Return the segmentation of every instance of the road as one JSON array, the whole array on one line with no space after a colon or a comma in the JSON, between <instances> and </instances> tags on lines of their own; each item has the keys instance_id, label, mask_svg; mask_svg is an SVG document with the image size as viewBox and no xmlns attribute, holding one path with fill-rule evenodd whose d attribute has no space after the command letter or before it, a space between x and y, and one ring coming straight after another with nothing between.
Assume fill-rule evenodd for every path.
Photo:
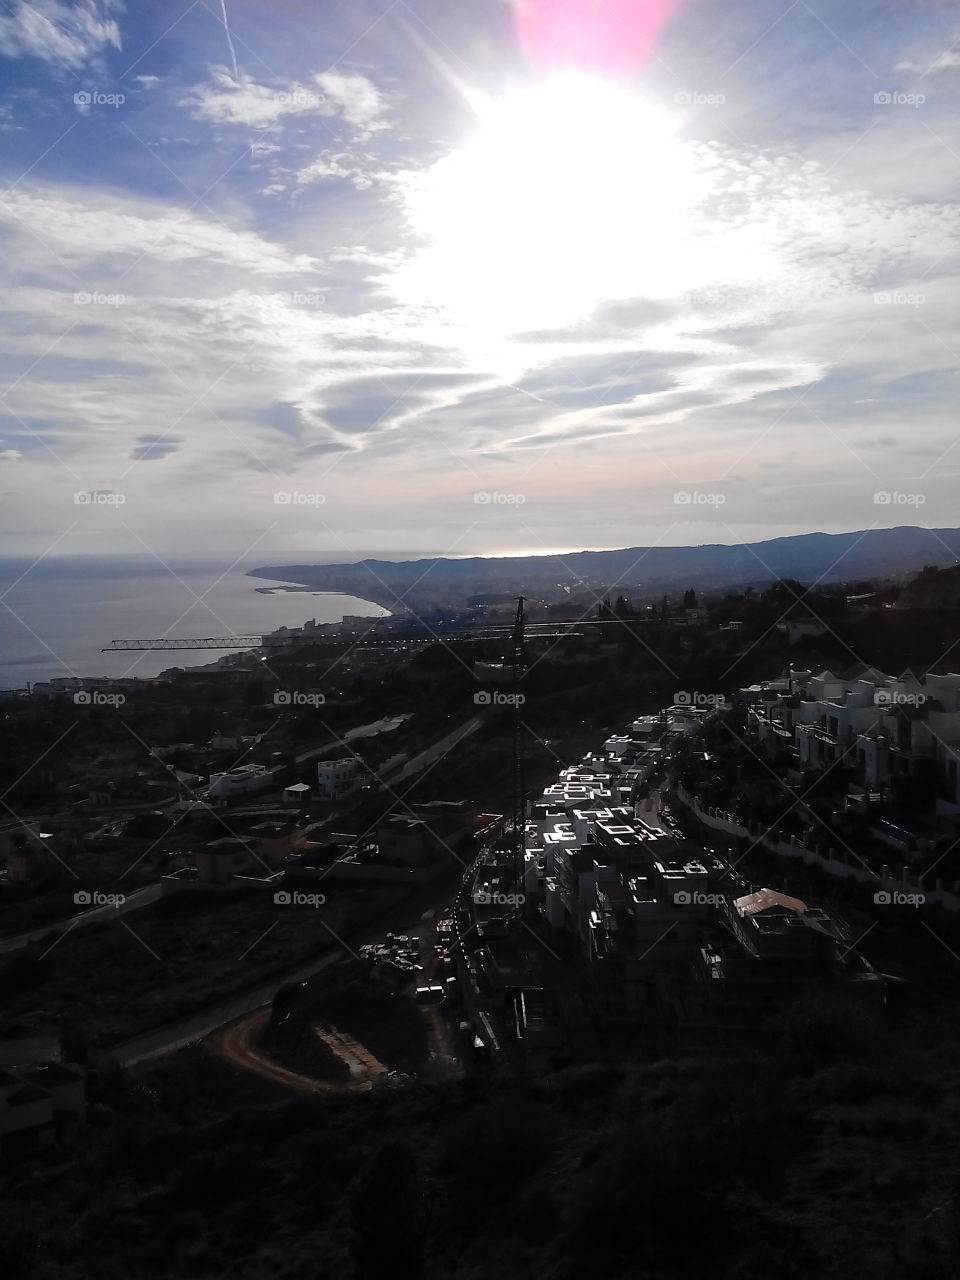
<instances>
[{"instance_id":1,"label":"road","mask_svg":"<svg viewBox=\"0 0 960 1280\"><path fill-rule=\"evenodd\" d=\"M97 907L69 918L51 922L20 934L0 939L0 955L9 953L46 938L53 934L62 934L74 929L96 923L108 922L116 917L142 908L160 899L162 892L161 885L157 883L136 891L126 896L122 905Z\"/></svg>"},{"instance_id":2,"label":"road","mask_svg":"<svg viewBox=\"0 0 960 1280\"><path fill-rule=\"evenodd\" d=\"M208 1043L217 1054L232 1064L274 1083L305 1093L355 1092L369 1090L372 1083L388 1075L391 1068L381 1062L363 1045L352 1036L333 1026L313 1026L312 1030L349 1069L352 1077L351 1082L336 1084L290 1071L256 1046L269 1018L269 1009L259 1009L211 1035ZM443 1016L436 1006L414 1005L411 1000L410 1015L423 1017L427 1025L429 1040L429 1057L424 1069L428 1079L460 1079L464 1074ZM438 911L430 909L419 918L420 960L424 967L423 981L431 981L439 965L435 952Z\"/></svg>"},{"instance_id":3,"label":"road","mask_svg":"<svg viewBox=\"0 0 960 1280\"><path fill-rule=\"evenodd\" d=\"M225 1028L214 1038L213 1046L219 1054L234 1065L239 1066L273 1082L303 1093L323 1094L333 1092L333 1085L286 1069L254 1047L255 1040L262 1032L269 1018L269 1010L263 1009Z\"/></svg>"},{"instance_id":4,"label":"road","mask_svg":"<svg viewBox=\"0 0 960 1280\"><path fill-rule=\"evenodd\" d=\"M391 732L400 726L413 713L406 713L391 717L386 717L366 725L359 726L346 732L340 741L348 743L357 739L372 737L384 732ZM300 753L295 758L297 764L301 763L329 752L335 744L328 743L323 746Z\"/></svg>"},{"instance_id":5,"label":"road","mask_svg":"<svg viewBox=\"0 0 960 1280\"><path fill-rule=\"evenodd\" d=\"M205 1038L226 1025L269 1005L279 988L289 982L305 981L357 951L366 943L381 940L387 931L416 936L425 911L445 906L451 899L463 875L463 866L455 861L450 869L428 884L411 891L404 900L375 920L343 938L343 947L335 944L331 950L290 970L267 978L246 990L177 1021L103 1050L103 1056L123 1067L130 1067L168 1054Z\"/></svg>"},{"instance_id":6,"label":"road","mask_svg":"<svg viewBox=\"0 0 960 1280\"><path fill-rule=\"evenodd\" d=\"M407 762L401 770L391 778L391 787L421 771L441 758L476 731L483 722L482 716L476 716L454 730Z\"/></svg>"}]
</instances>

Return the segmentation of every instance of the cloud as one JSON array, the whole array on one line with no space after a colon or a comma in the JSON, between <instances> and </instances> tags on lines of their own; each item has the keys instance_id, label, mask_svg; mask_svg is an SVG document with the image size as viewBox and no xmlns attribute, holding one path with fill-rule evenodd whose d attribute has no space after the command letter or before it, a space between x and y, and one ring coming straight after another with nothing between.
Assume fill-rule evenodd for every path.
<instances>
[{"instance_id":1,"label":"cloud","mask_svg":"<svg viewBox=\"0 0 960 1280\"><path fill-rule=\"evenodd\" d=\"M238 81L226 67L212 68L213 85L195 86L180 104L192 108L196 118L218 123L242 125L258 129L274 128L285 117L306 114L322 114L326 105L323 93L295 81L279 89L259 83L246 73L241 73Z\"/></svg>"},{"instance_id":2,"label":"cloud","mask_svg":"<svg viewBox=\"0 0 960 1280\"><path fill-rule=\"evenodd\" d=\"M6 224L11 232L29 232L47 246L54 259L69 269L83 266L103 255L129 255L139 260L143 256L166 263L195 261L230 265L264 275L292 275L309 271L317 264L306 254L289 254L255 233L182 210L141 200L125 200L120 197L34 187L10 193L0 209L0 224ZM86 279L74 275L77 293L91 292L89 274ZM96 305L91 303L91 315L96 313Z\"/></svg>"},{"instance_id":3,"label":"cloud","mask_svg":"<svg viewBox=\"0 0 960 1280\"><path fill-rule=\"evenodd\" d=\"M956 437L952 416L959 335L960 215L946 154L960 145L951 117L954 76L940 75L922 111L872 105L877 87L915 88L894 76L855 85L863 104L798 96L789 118L766 108L770 84L724 83L732 102L742 92L741 116L687 117L645 168L643 143L631 134L615 161L635 168L618 205L603 195L604 166L586 165L595 141L577 132L577 110L538 173L517 148L518 186L499 182L501 151L448 166L447 213L425 227L409 217L411 203L479 125L462 106L451 125L432 86L313 69L337 51L313 46L282 62L287 78L270 85L217 67L202 85L198 64L162 63L164 92L136 95L151 138L192 137L171 164L198 194L223 173L209 207L170 195L142 196L147 158L105 113L82 122L71 139L85 168L82 183L39 181L66 161L56 152L15 187L0 212L10 250L0 266L6 334L0 357L12 417L3 421L16 528L62 530L73 520L72 492L99 489L127 493L124 517L157 546L217 538L222 548L280 521L274 545L339 551L325 525L356 546L424 545L416 531L464 552L517 546L498 509L482 511L482 531L458 543L479 514L468 496L479 488L528 494L522 517L537 524L520 546L607 545L702 539L707 512L678 513L669 495L706 477L725 477L728 525L869 526L879 477L927 467L946 493L941 517L931 497L924 517L950 524L947 467L936 465ZM690 202L651 223L651 196L674 181L673 143L690 173ZM282 488L327 494L323 511L277 511L270 495ZM571 306L526 306L538 286L559 292L582 279ZM466 228L449 260L428 261L432 233ZM517 191L537 197L541 179L567 203L544 201L545 217L531 217ZM714 86L719 78L687 71L681 84ZM176 190L154 165L151 191ZM282 217L260 195L287 196ZM185 517L171 528L171 505Z\"/></svg>"},{"instance_id":4,"label":"cloud","mask_svg":"<svg viewBox=\"0 0 960 1280\"><path fill-rule=\"evenodd\" d=\"M17 0L12 13L8 10L0 15L0 54L13 58L32 57L76 71L93 64L109 47L121 49L120 27L111 15L123 10L119 0L84 0L73 5L62 0L35 0L31 3Z\"/></svg>"},{"instance_id":5,"label":"cloud","mask_svg":"<svg viewBox=\"0 0 960 1280\"><path fill-rule=\"evenodd\" d=\"M334 153L326 152L313 161L296 172L296 181L299 186L305 186L316 182L334 179L339 179L349 182L356 190L365 190L375 186L376 176L370 172L353 156L347 152Z\"/></svg>"},{"instance_id":6,"label":"cloud","mask_svg":"<svg viewBox=\"0 0 960 1280\"><path fill-rule=\"evenodd\" d=\"M313 77L314 87L296 80L277 88L269 86L242 72L238 80L229 69L221 66L212 68L212 84L196 86L183 98L181 105L191 108L196 118L222 124L240 125L263 130L276 129L286 118L306 115L342 119L361 140L387 127L383 117L383 103L377 87L363 76L336 72L321 73Z\"/></svg>"},{"instance_id":7,"label":"cloud","mask_svg":"<svg viewBox=\"0 0 960 1280\"><path fill-rule=\"evenodd\" d=\"M163 459L177 452L184 439L180 436L155 436L146 435L138 438L138 442L130 451L130 458L137 461L147 461Z\"/></svg>"},{"instance_id":8,"label":"cloud","mask_svg":"<svg viewBox=\"0 0 960 1280\"><path fill-rule=\"evenodd\" d=\"M389 128L384 116L385 108L379 89L369 79L359 74L330 71L316 75L314 79L328 100L347 123L354 127L363 136Z\"/></svg>"},{"instance_id":9,"label":"cloud","mask_svg":"<svg viewBox=\"0 0 960 1280\"><path fill-rule=\"evenodd\" d=\"M956 33L947 46L935 51L926 50L922 56L914 53L894 65L896 71L918 74L922 77L939 73L960 67L960 33Z\"/></svg>"}]
</instances>

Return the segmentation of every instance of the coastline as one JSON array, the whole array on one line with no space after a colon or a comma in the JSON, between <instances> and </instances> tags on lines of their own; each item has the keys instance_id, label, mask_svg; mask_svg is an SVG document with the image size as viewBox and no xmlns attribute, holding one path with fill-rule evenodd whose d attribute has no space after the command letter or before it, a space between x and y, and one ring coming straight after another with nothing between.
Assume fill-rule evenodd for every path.
<instances>
[{"instance_id":1,"label":"coastline","mask_svg":"<svg viewBox=\"0 0 960 1280\"><path fill-rule=\"evenodd\" d=\"M262 595L301 594L324 596L346 595L385 611L382 616L389 617L398 615L406 611L402 601L397 594L378 581L376 575L366 568L351 578L350 566L332 566L338 570L335 583L320 585L306 576L315 570L319 576L332 567L318 564L317 566L293 566L290 572L269 566L246 571L246 576L286 585L254 587L255 591Z\"/></svg>"},{"instance_id":2,"label":"coastline","mask_svg":"<svg viewBox=\"0 0 960 1280\"><path fill-rule=\"evenodd\" d=\"M389 616L387 605L342 590L324 591L283 578L258 584L242 569L221 577L211 569L191 574L182 568L147 580L106 559L101 572L90 578L77 577L67 561L42 581L29 576L10 580L17 589L14 602L22 619L17 636L17 616L11 619L11 642L0 665L0 690L25 696L28 687L51 691L67 688L102 687L133 679L146 686L177 673L217 669L211 658L244 662L262 650L243 645L211 653L198 650L111 650L106 646L117 637L161 638L256 637L295 633L307 624L323 627L332 638L347 619L369 617L372 622ZM55 583L60 607L51 608L51 588ZM310 605L307 595L327 597Z\"/></svg>"}]
</instances>

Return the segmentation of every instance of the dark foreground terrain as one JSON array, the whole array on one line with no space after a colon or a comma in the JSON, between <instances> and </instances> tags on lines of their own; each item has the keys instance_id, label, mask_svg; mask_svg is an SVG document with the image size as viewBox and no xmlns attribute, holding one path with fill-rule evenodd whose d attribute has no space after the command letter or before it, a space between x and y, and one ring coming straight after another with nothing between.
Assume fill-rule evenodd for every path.
<instances>
[{"instance_id":1,"label":"dark foreground terrain","mask_svg":"<svg viewBox=\"0 0 960 1280\"><path fill-rule=\"evenodd\" d=\"M232 1277L236 1280L312 1280L316 1277L538 1278L740 1277L954 1277L960 1257L960 1038L942 1027L942 1009L889 1025L836 1007L810 1006L788 1016L765 1052L723 1053L641 1065L591 1064L553 1073L303 1099L227 1066L205 1049L194 1049L146 1072L93 1078L91 1121L73 1153L20 1164L0 1179L0 1243L9 1280L152 1277Z\"/></svg>"}]
</instances>

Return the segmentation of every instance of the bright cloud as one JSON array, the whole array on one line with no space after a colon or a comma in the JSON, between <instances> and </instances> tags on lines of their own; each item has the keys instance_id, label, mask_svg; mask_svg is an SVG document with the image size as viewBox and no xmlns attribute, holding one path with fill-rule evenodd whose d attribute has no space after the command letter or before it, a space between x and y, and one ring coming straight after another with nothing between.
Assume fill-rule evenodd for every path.
<instances>
[{"instance_id":1,"label":"bright cloud","mask_svg":"<svg viewBox=\"0 0 960 1280\"><path fill-rule=\"evenodd\" d=\"M504 56L469 62L492 39L465 5L414 69L397 30L411 31L402 6L368 33L354 6L330 4L331 39L290 37L288 6L230 10L241 73L223 68L223 29L204 5L186 12L174 40L138 28L137 51L159 38L163 57L134 63L126 108L92 108L77 120L51 59L38 69L58 90L21 82L10 98L10 187L0 205L5 238L0 460L10 461L9 523L56 534L73 518L72 492L94 488L128 493L123 517L153 544L235 539L278 520L272 492L295 487L328 494L323 509L284 511L274 542L311 548L327 526L352 545L378 546L377 537L469 551L522 546L702 540L677 523L672 493L719 476L730 496L724 516L768 531L875 524L872 492L926 472L929 523L949 524L955 431L960 225L955 179L960 129L948 31L919 29L895 48L836 27L873 76L799 6L755 48L757 5L718 14L709 40L673 5L668 47L638 75L530 74ZM46 4L35 12L87 14L86 58L114 50L112 6ZM525 493L524 530L503 525L504 511L477 511L468 495L481 488ZM34 62L21 6L0 19L0 50ZM676 94L723 87L726 105L678 110ZM873 101L878 87L926 93L923 108ZM70 118L34 121L31 106L53 113L62 99ZM797 65L795 23L807 23L804 65Z\"/></svg>"},{"instance_id":2,"label":"bright cloud","mask_svg":"<svg viewBox=\"0 0 960 1280\"><path fill-rule=\"evenodd\" d=\"M311 83L291 82L279 88L260 83L248 74L241 73L238 81L227 67L215 67L212 71L213 84L195 87L183 101L199 118L218 123L242 125L257 129L272 129L286 118L308 115L330 118L339 117L362 138L387 127L383 114L383 104L378 89L364 76L332 72L314 75Z\"/></svg>"}]
</instances>

